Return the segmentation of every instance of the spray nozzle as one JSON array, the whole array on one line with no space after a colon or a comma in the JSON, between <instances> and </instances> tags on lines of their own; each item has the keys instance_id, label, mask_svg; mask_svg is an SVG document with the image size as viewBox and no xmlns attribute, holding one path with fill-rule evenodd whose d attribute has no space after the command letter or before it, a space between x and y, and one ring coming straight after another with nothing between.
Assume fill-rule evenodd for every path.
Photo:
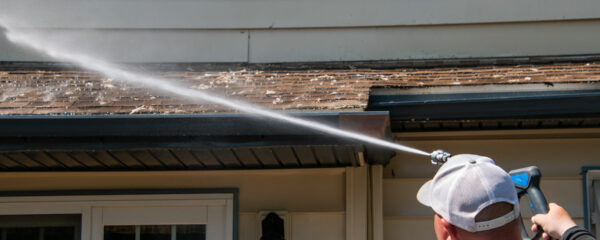
<instances>
[{"instance_id":1,"label":"spray nozzle","mask_svg":"<svg viewBox=\"0 0 600 240\"><path fill-rule=\"evenodd\" d=\"M446 162L448 158L452 156L450 153L444 151L444 150L439 149L435 151L433 151L430 155L432 164L437 165L442 165Z\"/></svg>"}]
</instances>

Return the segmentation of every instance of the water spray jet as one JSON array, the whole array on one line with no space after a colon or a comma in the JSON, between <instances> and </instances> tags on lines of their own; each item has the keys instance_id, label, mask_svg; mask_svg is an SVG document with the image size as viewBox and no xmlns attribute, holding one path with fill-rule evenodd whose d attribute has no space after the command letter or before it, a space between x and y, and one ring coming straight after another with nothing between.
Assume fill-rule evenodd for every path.
<instances>
[{"instance_id":1,"label":"water spray jet","mask_svg":"<svg viewBox=\"0 0 600 240\"><path fill-rule=\"evenodd\" d=\"M131 83L138 83L166 92L185 97L189 99L205 101L225 106L239 111L248 113L286 122L341 137L353 139L372 144L396 150L420 155L433 157L434 155L421 150L361 134L339 129L317 122L302 119L264 109L260 107L243 102L233 100L229 100L222 97L216 96L200 90L191 89L181 86L176 85L167 79L151 76L126 70L110 63L79 53L75 53L68 49L64 49L59 46L54 46L40 38L25 32L20 32L10 28L5 22L4 26L0 21L0 28L4 27L4 32L9 41L14 43L37 51L58 60L73 63L85 69L100 73L107 77Z\"/></svg>"}]
</instances>

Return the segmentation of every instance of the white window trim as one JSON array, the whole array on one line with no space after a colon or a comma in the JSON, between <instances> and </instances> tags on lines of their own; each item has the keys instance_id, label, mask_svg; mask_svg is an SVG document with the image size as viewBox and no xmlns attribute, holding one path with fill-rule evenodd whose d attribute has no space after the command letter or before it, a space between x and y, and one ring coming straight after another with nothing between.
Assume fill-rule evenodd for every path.
<instances>
[{"instance_id":1,"label":"white window trim","mask_svg":"<svg viewBox=\"0 0 600 240\"><path fill-rule=\"evenodd\" d=\"M191 194L130 194L106 195L35 196L0 197L0 215L60 214L81 214L81 240L103 240L103 225L109 225L104 223L102 214L108 210L117 208L122 209L135 209L139 210L146 208L156 211L163 211L169 208L190 208L205 209L206 221L185 219L167 222L160 220L155 221L146 219L141 223L172 224L207 224L207 239L233 240L234 222L234 204L235 193L195 193ZM134 217L127 216L133 226L140 221ZM126 224L121 222L117 224Z\"/></svg>"}]
</instances>

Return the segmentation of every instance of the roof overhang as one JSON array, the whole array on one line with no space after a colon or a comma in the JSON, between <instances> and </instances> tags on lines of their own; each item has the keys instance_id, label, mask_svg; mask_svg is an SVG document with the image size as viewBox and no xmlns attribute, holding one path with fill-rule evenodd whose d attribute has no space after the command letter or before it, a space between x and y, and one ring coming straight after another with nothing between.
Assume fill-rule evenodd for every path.
<instances>
[{"instance_id":1,"label":"roof overhang","mask_svg":"<svg viewBox=\"0 0 600 240\"><path fill-rule=\"evenodd\" d=\"M0 116L0 167L7 171L52 170L128 170L199 169L250 169L273 168L331 167L355 166L366 163L377 164L386 164L395 152L353 140L337 137L287 123L245 114L205 114L199 115L63 116ZM388 112L350 112L346 113L299 113L290 115L383 139L392 139Z\"/></svg>"},{"instance_id":2,"label":"roof overhang","mask_svg":"<svg viewBox=\"0 0 600 240\"><path fill-rule=\"evenodd\" d=\"M391 126L394 131L493 129L533 128L586 127L600 127L600 83L586 83L584 84L545 84L512 86L450 87L422 89L375 89L369 100L368 110L385 110L390 112Z\"/></svg>"}]
</instances>

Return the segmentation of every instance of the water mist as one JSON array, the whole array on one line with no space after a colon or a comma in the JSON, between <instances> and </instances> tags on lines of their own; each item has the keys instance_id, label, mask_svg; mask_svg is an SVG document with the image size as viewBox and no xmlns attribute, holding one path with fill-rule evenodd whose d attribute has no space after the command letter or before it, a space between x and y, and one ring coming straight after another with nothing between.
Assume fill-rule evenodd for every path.
<instances>
[{"instance_id":1,"label":"water mist","mask_svg":"<svg viewBox=\"0 0 600 240\"><path fill-rule=\"evenodd\" d=\"M168 79L151 76L145 74L127 70L117 65L98 59L86 54L75 52L71 49L46 41L40 36L29 31L18 28L13 28L0 18L0 32L4 27L6 36L8 40L14 43L34 50L49 56L59 61L69 62L91 71L97 72L107 77L126 82L141 84L162 91L181 96L197 101L205 101L225 106L239 111L270 118L313 129L336 136L358 140L363 142L381 146L392 149L427 156L431 155L429 153L413 148L376 138L348 131L341 130L321 123L302 119L279 113L267 110L263 108L240 101L230 100L203 91L192 89L177 85Z\"/></svg>"}]
</instances>

